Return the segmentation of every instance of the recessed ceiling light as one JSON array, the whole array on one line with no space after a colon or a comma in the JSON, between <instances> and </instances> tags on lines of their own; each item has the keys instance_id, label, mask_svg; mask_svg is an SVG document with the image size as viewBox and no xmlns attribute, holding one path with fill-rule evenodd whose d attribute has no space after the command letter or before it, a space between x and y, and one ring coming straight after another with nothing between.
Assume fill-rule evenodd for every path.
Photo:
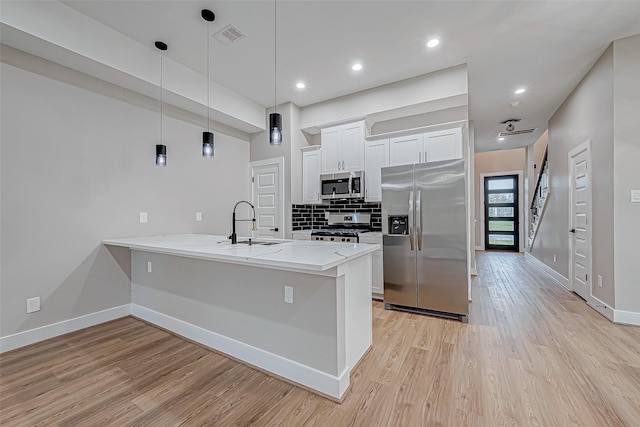
<instances>
[{"instance_id":1,"label":"recessed ceiling light","mask_svg":"<svg viewBox=\"0 0 640 427\"><path fill-rule=\"evenodd\" d=\"M515 93L516 94L521 94L525 92L527 90L524 88L520 88L516 90Z\"/></svg>"},{"instance_id":2,"label":"recessed ceiling light","mask_svg":"<svg viewBox=\"0 0 640 427\"><path fill-rule=\"evenodd\" d=\"M352 70L357 71L363 70L362 69L362 65L358 63L357 63L352 66Z\"/></svg>"},{"instance_id":3,"label":"recessed ceiling light","mask_svg":"<svg viewBox=\"0 0 640 427\"><path fill-rule=\"evenodd\" d=\"M500 137L499 139L498 137L498 141L503 141L506 139L504 137Z\"/></svg>"},{"instance_id":4,"label":"recessed ceiling light","mask_svg":"<svg viewBox=\"0 0 640 427\"><path fill-rule=\"evenodd\" d=\"M295 84L298 89L304 89L306 86L307 85L303 82L299 82Z\"/></svg>"},{"instance_id":5,"label":"recessed ceiling light","mask_svg":"<svg viewBox=\"0 0 640 427\"><path fill-rule=\"evenodd\" d=\"M426 45L428 48L432 48L438 46L440 42L439 40L434 38L427 42Z\"/></svg>"}]
</instances>

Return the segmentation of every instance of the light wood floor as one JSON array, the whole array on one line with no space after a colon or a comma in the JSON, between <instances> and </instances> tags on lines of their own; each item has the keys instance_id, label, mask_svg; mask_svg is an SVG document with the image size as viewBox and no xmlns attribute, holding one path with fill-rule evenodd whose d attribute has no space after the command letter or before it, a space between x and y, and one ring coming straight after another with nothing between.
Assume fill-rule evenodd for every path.
<instances>
[{"instance_id":1,"label":"light wood floor","mask_svg":"<svg viewBox=\"0 0 640 427\"><path fill-rule=\"evenodd\" d=\"M374 347L351 376L352 386L342 406L247 367L132 318L124 318L0 355L0 425L5 426L198 426L202 425L317 426L381 425L398 426L640 426L640 328L613 324L529 264L518 253L478 253L478 276L474 281L474 299L468 325L455 321L384 310L382 303L374 302Z\"/></svg>"}]
</instances>

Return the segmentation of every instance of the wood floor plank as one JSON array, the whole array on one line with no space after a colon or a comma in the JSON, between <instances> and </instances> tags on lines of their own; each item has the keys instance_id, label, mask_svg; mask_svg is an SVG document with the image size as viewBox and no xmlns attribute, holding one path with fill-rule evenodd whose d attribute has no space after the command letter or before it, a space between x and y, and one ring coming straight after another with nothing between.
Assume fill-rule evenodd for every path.
<instances>
[{"instance_id":1,"label":"wood floor plank","mask_svg":"<svg viewBox=\"0 0 640 427\"><path fill-rule=\"evenodd\" d=\"M527 263L519 253L478 252L469 324L410 313L385 310L381 302L373 302L373 348L351 374L351 386L341 405L248 367L130 316L0 355L0 426L200 426L204 425L273 426L527 426L613 426L638 427L640 418L640 327L613 324L587 306L585 302Z\"/></svg>"}]
</instances>

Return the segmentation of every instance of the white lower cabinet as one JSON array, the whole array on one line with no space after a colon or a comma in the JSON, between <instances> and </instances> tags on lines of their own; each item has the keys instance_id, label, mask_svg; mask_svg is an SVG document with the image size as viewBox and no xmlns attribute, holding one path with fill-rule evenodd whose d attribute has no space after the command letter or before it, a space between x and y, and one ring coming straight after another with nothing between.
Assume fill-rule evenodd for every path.
<instances>
[{"instance_id":1,"label":"white lower cabinet","mask_svg":"<svg viewBox=\"0 0 640 427\"><path fill-rule=\"evenodd\" d=\"M360 236L359 241L361 243L369 243L378 244L381 248L372 253L372 298L382 300L384 292L383 256L382 245L382 237L381 233L367 233ZM366 234L372 234L369 236Z\"/></svg>"}]
</instances>

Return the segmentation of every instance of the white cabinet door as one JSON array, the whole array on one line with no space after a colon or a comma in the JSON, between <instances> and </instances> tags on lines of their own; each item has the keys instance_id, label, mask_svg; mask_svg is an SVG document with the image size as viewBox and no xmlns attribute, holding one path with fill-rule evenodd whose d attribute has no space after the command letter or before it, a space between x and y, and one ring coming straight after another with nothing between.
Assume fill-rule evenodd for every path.
<instances>
[{"instance_id":1,"label":"white cabinet door","mask_svg":"<svg viewBox=\"0 0 640 427\"><path fill-rule=\"evenodd\" d=\"M389 142L389 166L414 164L417 163L422 162L423 136L422 134L391 138Z\"/></svg>"},{"instance_id":2,"label":"white cabinet door","mask_svg":"<svg viewBox=\"0 0 640 427\"><path fill-rule=\"evenodd\" d=\"M382 139L384 140L368 141L365 144L365 165L364 169L365 173L364 177L365 183L365 200L370 202L377 201L381 201L381 168L389 165L389 139Z\"/></svg>"},{"instance_id":3,"label":"white cabinet door","mask_svg":"<svg viewBox=\"0 0 640 427\"><path fill-rule=\"evenodd\" d=\"M303 203L306 204L312 204L319 203L320 199L319 195L320 191L320 178L322 151L319 149L312 151L307 151L303 152L302 181Z\"/></svg>"},{"instance_id":4,"label":"white cabinet door","mask_svg":"<svg viewBox=\"0 0 640 427\"><path fill-rule=\"evenodd\" d=\"M341 130L339 126L334 128L323 129L321 135L322 153L322 166L321 170L323 174L330 173L336 173L340 171L342 164L342 160L340 156L341 134Z\"/></svg>"},{"instance_id":5,"label":"white cabinet door","mask_svg":"<svg viewBox=\"0 0 640 427\"><path fill-rule=\"evenodd\" d=\"M358 122L341 126L341 133L342 131L340 148L341 164L341 171L349 172L350 171L362 171L364 167L364 122Z\"/></svg>"},{"instance_id":6,"label":"white cabinet door","mask_svg":"<svg viewBox=\"0 0 640 427\"><path fill-rule=\"evenodd\" d=\"M380 298L384 293L383 263L383 250L379 250L372 253L372 296Z\"/></svg>"},{"instance_id":7,"label":"white cabinet door","mask_svg":"<svg viewBox=\"0 0 640 427\"><path fill-rule=\"evenodd\" d=\"M461 128L455 128L446 130L427 133L424 134L424 150L423 159L426 159L426 162L432 162L444 160L459 159L463 158L462 141Z\"/></svg>"}]
</instances>

